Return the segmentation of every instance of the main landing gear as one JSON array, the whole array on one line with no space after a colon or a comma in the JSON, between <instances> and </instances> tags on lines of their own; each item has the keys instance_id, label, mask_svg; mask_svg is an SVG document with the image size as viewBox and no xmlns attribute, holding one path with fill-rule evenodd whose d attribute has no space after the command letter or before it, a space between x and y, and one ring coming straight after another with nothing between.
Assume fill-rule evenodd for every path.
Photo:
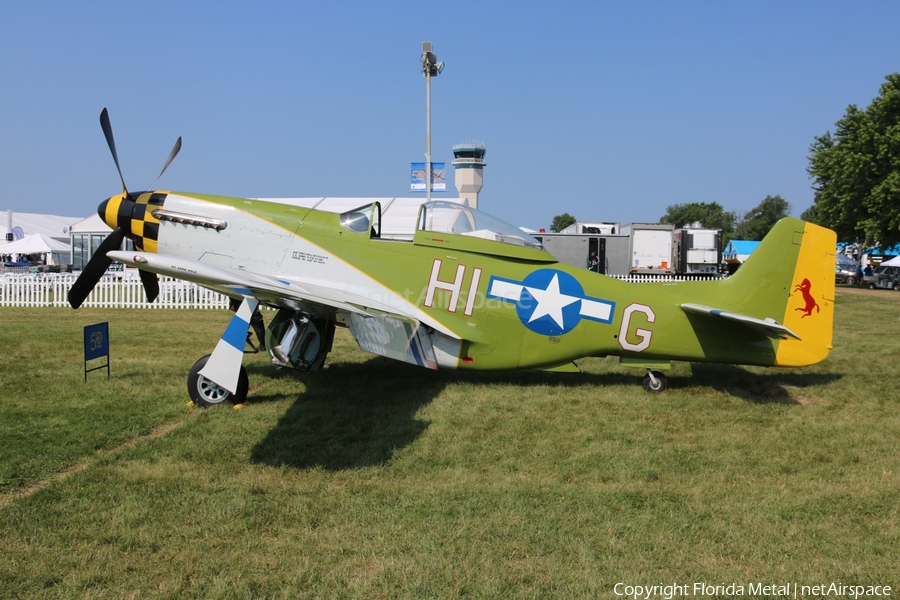
<instances>
[{"instance_id":1,"label":"main landing gear","mask_svg":"<svg viewBox=\"0 0 900 600\"><path fill-rule=\"evenodd\" d=\"M275 365L303 372L317 371L323 368L327 354L331 350L335 327L335 321L316 317L287 308L281 308L267 330L266 342L258 347L254 346L248 330L247 339L243 339L243 327L249 327L248 314L253 314L255 299L251 305L246 298L240 306L213 353L202 357L191 368L187 381L189 397L197 406L210 407L225 403L242 404L247 399L249 385L247 371L240 363L244 354L268 351ZM249 345L252 351L235 352L236 346L235 342L244 342L244 348ZM234 392L213 381L210 376L235 388Z\"/></svg>"},{"instance_id":2,"label":"main landing gear","mask_svg":"<svg viewBox=\"0 0 900 600\"><path fill-rule=\"evenodd\" d=\"M203 376L199 373L212 355L208 354L199 359L191 369L187 381L189 396L194 403L202 407L212 407L227 401L233 404L240 404L245 401L248 393L249 382L246 370L242 365L240 369L237 390L234 394Z\"/></svg>"},{"instance_id":3,"label":"main landing gear","mask_svg":"<svg viewBox=\"0 0 900 600\"><path fill-rule=\"evenodd\" d=\"M648 368L646 374L643 379L642 386L645 391L658 393L667 389L667 378L659 371L654 371Z\"/></svg>"}]
</instances>

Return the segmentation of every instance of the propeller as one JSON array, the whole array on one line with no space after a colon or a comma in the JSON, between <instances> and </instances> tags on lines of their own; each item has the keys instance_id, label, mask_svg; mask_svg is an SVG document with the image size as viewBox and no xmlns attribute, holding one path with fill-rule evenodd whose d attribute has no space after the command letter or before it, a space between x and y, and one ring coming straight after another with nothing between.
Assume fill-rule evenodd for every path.
<instances>
[{"instance_id":1,"label":"propeller","mask_svg":"<svg viewBox=\"0 0 900 600\"><path fill-rule=\"evenodd\" d=\"M120 166L108 112L105 107L100 114L100 124L118 172L123 191L121 195L106 200L97 208L101 218L112 226L107 217L107 208L110 202L116 201L115 229L99 246L70 290L68 296L68 300L71 306L76 309L82 304L112 263L112 259L107 257L108 252L119 249L126 236L129 237L130 223L137 199L142 194L133 194L128 191ZM157 274L148 271L138 270L149 303L153 302L159 294L159 284ZM153 187L180 151L183 139L179 137L151 188Z\"/></svg>"},{"instance_id":2,"label":"propeller","mask_svg":"<svg viewBox=\"0 0 900 600\"><path fill-rule=\"evenodd\" d=\"M148 301L152 303L158 296L160 290L159 286L158 277L155 273L148 271L139 269L139 275L143 285Z\"/></svg>"},{"instance_id":3,"label":"propeller","mask_svg":"<svg viewBox=\"0 0 900 600\"><path fill-rule=\"evenodd\" d=\"M124 229L118 227L101 243L68 293L68 301L73 308L77 309L84 301L112 263L112 259L107 257L107 252L120 249L125 233Z\"/></svg>"},{"instance_id":4,"label":"propeller","mask_svg":"<svg viewBox=\"0 0 900 600\"><path fill-rule=\"evenodd\" d=\"M101 127L105 136L109 148L115 163L120 179L122 185L123 193L127 195L128 192L120 166L117 154L115 142L109 118L107 109L104 107L101 113L100 118Z\"/></svg>"},{"instance_id":5,"label":"propeller","mask_svg":"<svg viewBox=\"0 0 900 600\"><path fill-rule=\"evenodd\" d=\"M157 176L153 183L150 187L153 188L159 179L177 155L180 151L182 144L182 140L181 136L179 136L160 172ZM124 180L123 183L124 186Z\"/></svg>"}]
</instances>

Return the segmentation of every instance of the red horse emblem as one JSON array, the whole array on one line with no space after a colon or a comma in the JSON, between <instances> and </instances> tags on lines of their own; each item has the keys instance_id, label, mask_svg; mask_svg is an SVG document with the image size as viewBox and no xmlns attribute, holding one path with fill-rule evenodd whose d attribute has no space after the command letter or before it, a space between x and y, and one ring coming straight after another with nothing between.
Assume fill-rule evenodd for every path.
<instances>
[{"instance_id":1,"label":"red horse emblem","mask_svg":"<svg viewBox=\"0 0 900 600\"><path fill-rule=\"evenodd\" d=\"M804 318L811 315L814 308L818 314L819 310L819 306L810 293L811 283L807 277L801 283L795 287L794 292L800 291L804 301L804 306L796 308L795 310L804 312L801 318Z\"/></svg>"}]
</instances>

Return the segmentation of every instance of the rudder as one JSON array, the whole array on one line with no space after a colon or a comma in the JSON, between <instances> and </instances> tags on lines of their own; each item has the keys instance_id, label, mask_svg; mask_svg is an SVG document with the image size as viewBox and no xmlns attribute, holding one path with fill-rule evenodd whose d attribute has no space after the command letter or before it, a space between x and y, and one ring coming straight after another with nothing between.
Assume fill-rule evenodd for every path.
<instances>
[{"instance_id":1,"label":"rudder","mask_svg":"<svg viewBox=\"0 0 900 600\"><path fill-rule=\"evenodd\" d=\"M790 296L781 322L799 336L801 340L784 340L779 343L776 355L776 366L804 366L817 363L826 358L832 348L835 286L836 234L831 230L809 223L805 223L799 253L793 275Z\"/></svg>"},{"instance_id":2,"label":"rudder","mask_svg":"<svg viewBox=\"0 0 900 600\"><path fill-rule=\"evenodd\" d=\"M785 218L779 221L733 276L727 281L731 296L738 304L733 310L758 318L772 318L798 336L799 340L790 338L776 341L774 366L805 366L819 362L827 356L832 346L832 338L834 303L834 274L836 247L836 236L833 231L795 218Z\"/></svg>"}]
</instances>

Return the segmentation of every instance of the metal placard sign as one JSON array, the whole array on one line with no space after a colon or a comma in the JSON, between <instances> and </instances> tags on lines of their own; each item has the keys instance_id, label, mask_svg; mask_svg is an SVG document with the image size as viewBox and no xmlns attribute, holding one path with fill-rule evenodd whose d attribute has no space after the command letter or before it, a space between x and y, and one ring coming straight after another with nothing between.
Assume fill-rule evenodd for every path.
<instances>
[{"instance_id":1,"label":"metal placard sign","mask_svg":"<svg viewBox=\"0 0 900 600\"><path fill-rule=\"evenodd\" d=\"M84 327L84 348L85 366L84 377L85 383L88 372L106 367L108 379L110 375L110 363L108 333L108 322L101 323L90 325ZM106 357L106 363L89 369L88 361Z\"/></svg>"}]
</instances>

